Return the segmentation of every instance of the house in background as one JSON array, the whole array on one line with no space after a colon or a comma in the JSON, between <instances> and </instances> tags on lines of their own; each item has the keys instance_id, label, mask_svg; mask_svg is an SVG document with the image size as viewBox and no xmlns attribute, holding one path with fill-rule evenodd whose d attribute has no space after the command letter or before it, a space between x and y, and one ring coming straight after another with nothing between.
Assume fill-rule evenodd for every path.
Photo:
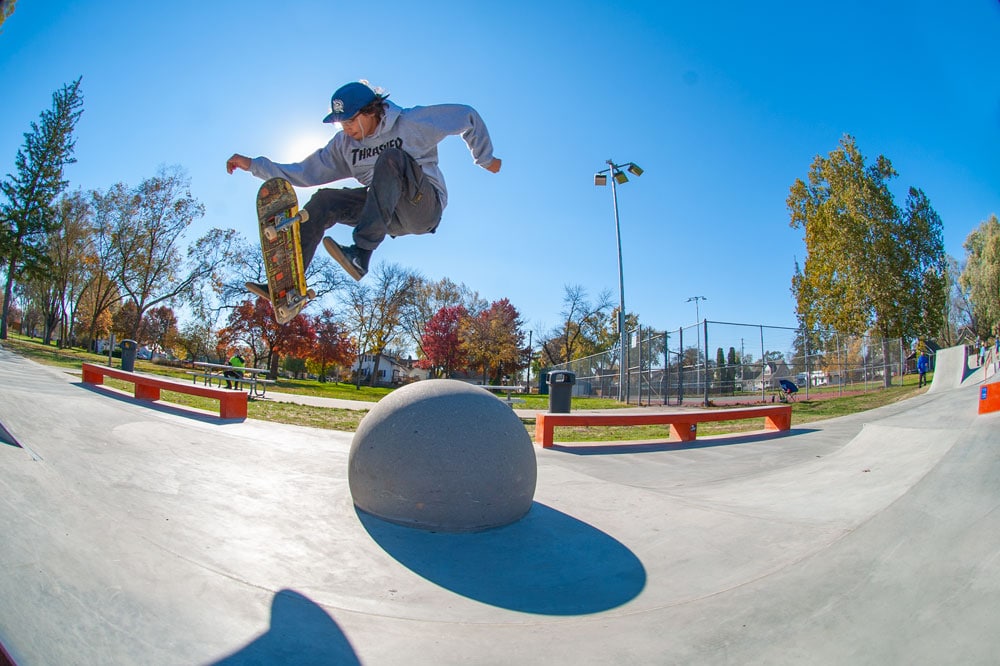
<instances>
[{"instance_id":1,"label":"house in background","mask_svg":"<svg viewBox=\"0 0 1000 666\"><path fill-rule=\"evenodd\" d=\"M743 391L756 391L777 389L781 379L792 379L790 370L784 360L775 362L771 361L767 362L763 369L763 372L754 377L744 380Z\"/></svg>"},{"instance_id":2,"label":"house in background","mask_svg":"<svg viewBox=\"0 0 1000 666\"><path fill-rule=\"evenodd\" d=\"M375 354L363 354L358 357L351 368L352 374L360 372L361 383L370 382L373 372L375 376L375 384L382 386L397 386L428 378L428 371L416 367L416 359L401 359L392 355L384 354L379 357L377 369L375 365Z\"/></svg>"}]
</instances>

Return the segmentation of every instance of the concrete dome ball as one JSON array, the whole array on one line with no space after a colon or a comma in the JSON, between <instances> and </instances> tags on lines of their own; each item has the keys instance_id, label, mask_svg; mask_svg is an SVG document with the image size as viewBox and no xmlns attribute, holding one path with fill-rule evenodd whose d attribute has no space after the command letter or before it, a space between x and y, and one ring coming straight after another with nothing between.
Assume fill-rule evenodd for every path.
<instances>
[{"instance_id":1,"label":"concrete dome ball","mask_svg":"<svg viewBox=\"0 0 1000 666\"><path fill-rule=\"evenodd\" d=\"M533 444L522 422L509 406L485 389L452 379L424 380L402 387L382 399L363 419L352 440L348 466L349 488L358 509L390 522L431 531L456 532L478 531L503 526L521 519L531 507L536 486L537 468Z\"/></svg>"}]
</instances>

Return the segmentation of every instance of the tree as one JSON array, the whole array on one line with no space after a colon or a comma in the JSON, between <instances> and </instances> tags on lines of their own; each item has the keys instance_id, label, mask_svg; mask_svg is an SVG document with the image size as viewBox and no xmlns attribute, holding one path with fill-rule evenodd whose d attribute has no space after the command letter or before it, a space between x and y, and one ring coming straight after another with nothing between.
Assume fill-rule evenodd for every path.
<instances>
[{"instance_id":1,"label":"tree","mask_svg":"<svg viewBox=\"0 0 1000 666\"><path fill-rule=\"evenodd\" d=\"M144 343L146 336L142 328L142 321L140 317L135 303L127 300L122 306L116 309L112 315L112 324L111 331L116 335L119 340L130 339Z\"/></svg>"},{"instance_id":2,"label":"tree","mask_svg":"<svg viewBox=\"0 0 1000 666\"><path fill-rule=\"evenodd\" d=\"M893 298L905 297L905 305L899 308L894 325L883 328L881 332L884 340L890 337L911 337L928 338L940 331L945 322L948 305L948 270L943 238L943 223L923 191L912 187L908 190L903 221L903 237L907 243L896 250L906 255L901 282L914 291L894 289Z\"/></svg>"},{"instance_id":3,"label":"tree","mask_svg":"<svg viewBox=\"0 0 1000 666\"><path fill-rule=\"evenodd\" d=\"M309 354L310 346L315 338L315 330L307 317L301 314L283 325L278 324L269 301L259 297L254 300L246 300L230 312L226 327L219 332L219 341L226 347L245 347L251 350L254 356L253 365L259 367L260 360L265 359L269 369L268 378L276 380L281 357L287 355L305 357Z\"/></svg>"},{"instance_id":4,"label":"tree","mask_svg":"<svg viewBox=\"0 0 1000 666\"><path fill-rule=\"evenodd\" d=\"M144 342L150 343L165 351L172 351L179 341L178 321L173 309L166 305L162 305L148 310L144 318L142 329L144 333Z\"/></svg>"},{"instance_id":5,"label":"tree","mask_svg":"<svg viewBox=\"0 0 1000 666\"><path fill-rule=\"evenodd\" d=\"M459 285L447 278L432 282L415 274L402 310L401 324L405 332L415 345L418 357L423 358L427 356L421 345L424 333L428 323L442 308L462 305L469 312L482 310L488 305L476 293L463 284Z\"/></svg>"},{"instance_id":6,"label":"tree","mask_svg":"<svg viewBox=\"0 0 1000 666\"><path fill-rule=\"evenodd\" d=\"M467 363L467 352L462 343L462 331L470 315L463 305L456 305L441 308L427 323L420 341L424 357L418 365L433 371L434 376L447 378L455 371L464 369Z\"/></svg>"},{"instance_id":7,"label":"tree","mask_svg":"<svg viewBox=\"0 0 1000 666\"><path fill-rule=\"evenodd\" d=\"M14 12L16 0L0 0L0 26L2 26L6 19ZM1 29L0 33L2 33Z\"/></svg>"},{"instance_id":8,"label":"tree","mask_svg":"<svg viewBox=\"0 0 1000 666\"><path fill-rule=\"evenodd\" d=\"M964 245L967 254L965 267L959 279L962 288L968 297L968 302L971 307L969 314L970 323L976 335L981 339L986 340L997 331L997 327L1000 322L1000 221L994 213L968 235Z\"/></svg>"},{"instance_id":9,"label":"tree","mask_svg":"<svg viewBox=\"0 0 1000 666\"><path fill-rule=\"evenodd\" d=\"M73 328L80 337L80 345L90 349L94 349L94 342L108 335L111 330L114 307L99 308L96 302L96 291L86 287L78 300L74 314L75 318Z\"/></svg>"},{"instance_id":10,"label":"tree","mask_svg":"<svg viewBox=\"0 0 1000 666\"><path fill-rule=\"evenodd\" d=\"M199 360L208 358L214 347L216 337L210 324L200 320L193 319L186 322L181 329L176 340L176 347L185 354L187 360Z\"/></svg>"},{"instance_id":11,"label":"tree","mask_svg":"<svg viewBox=\"0 0 1000 666\"><path fill-rule=\"evenodd\" d=\"M45 244L47 237L57 226L58 220L51 207L57 196L65 189L67 182L63 176L65 166L76 161L72 156L75 145L73 131L82 111L83 99L80 87L81 79L74 81L53 94L52 108L41 113L40 124L31 123L31 131L24 135L25 141L15 158L17 176L9 174L0 185L0 191L6 200L0 207L0 257L6 265L7 271L0 324L0 339L6 339L9 306L15 277L30 278L45 274L49 264Z\"/></svg>"},{"instance_id":12,"label":"tree","mask_svg":"<svg viewBox=\"0 0 1000 666\"><path fill-rule=\"evenodd\" d=\"M736 389L736 384L735 382L737 374L738 355L734 347L731 346L728 351L726 370L726 379L731 394L734 394Z\"/></svg>"},{"instance_id":13,"label":"tree","mask_svg":"<svg viewBox=\"0 0 1000 666\"><path fill-rule=\"evenodd\" d=\"M921 190L910 187L904 211L899 210L887 185L897 174L888 158L880 155L868 166L851 136L843 136L839 148L826 157L815 157L806 182L797 178L786 201L793 228L803 228L807 254L804 269L793 276L792 285L800 321L807 328L828 327L840 333L861 335L873 330L885 341L895 337L914 337L940 327L944 305L945 266L941 220Z\"/></svg>"},{"instance_id":14,"label":"tree","mask_svg":"<svg viewBox=\"0 0 1000 666\"><path fill-rule=\"evenodd\" d=\"M53 208L58 224L49 234L46 243L49 266L47 273L31 280L29 291L33 293L37 304L41 309L44 321L43 342L48 345L57 327L61 329L59 335L61 345L72 335L73 312L84 285L86 276L85 265L90 232L90 207L83 193L78 191L68 196L64 195Z\"/></svg>"},{"instance_id":15,"label":"tree","mask_svg":"<svg viewBox=\"0 0 1000 666\"><path fill-rule=\"evenodd\" d=\"M718 347L717 350L715 368L715 377L721 390L725 391L726 387L727 376L726 369L726 360L725 353L722 347Z\"/></svg>"},{"instance_id":16,"label":"tree","mask_svg":"<svg viewBox=\"0 0 1000 666\"><path fill-rule=\"evenodd\" d=\"M607 350L612 339L617 340L616 322L611 320L613 308L609 291L601 292L595 301L591 302L585 289L578 285L568 285L564 287L563 309L560 313L564 323L541 339L543 365L551 366Z\"/></svg>"},{"instance_id":17,"label":"tree","mask_svg":"<svg viewBox=\"0 0 1000 666\"><path fill-rule=\"evenodd\" d=\"M315 339L309 352L308 361L316 368L320 383L327 381L327 370L332 367L349 366L355 357L356 353L353 343L347 330L336 317L336 313L331 309L324 309L313 321L313 327L316 333Z\"/></svg>"},{"instance_id":18,"label":"tree","mask_svg":"<svg viewBox=\"0 0 1000 666\"><path fill-rule=\"evenodd\" d=\"M355 283L348 288L347 315L353 325L358 354L371 354L374 358L374 368L369 383L374 386L381 357L398 339L403 330L402 325L403 314L409 291L417 279L415 273L396 264L382 264L370 273L367 280ZM360 364L355 386L360 387L361 377Z\"/></svg>"},{"instance_id":19,"label":"tree","mask_svg":"<svg viewBox=\"0 0 1000 666\"><path fill-rule=\"evenodd\" d=\"M491 303L489 308L478 315L466 319L467 324L462 330L462 344L469 358L470 365L481 369L483 382L499 383L503 375L513 375L522 369L525 357L524 338L520 316L516 309L506 298Z\"/></svg>"},{"instance_id":20,"label":"tree","mask_svg":"<svg viewBox=\"0 0 1000 666\"><path fill-rule=\"evenodd\" d=\"M162 168L157 175L144 181L136 188L124 194L125 188L119 185L114 188L111 242L118 285L125 296L135 305L138 315L134 326L138 327L147 309L181 296L187 296L189 301L195 301L205 282L216 277L216 272L230 260L236 231L213 229L188 248L186 261L182 254L180 244L183 233L193 221L204 214L204 207L191 195L187 176L180 167Z\"/></svg>"},{"instance_id":21,"label":"tree","mask_svg":"<svg viewBox=\"0 0 1000 666\"><path fill-rule=\"evenodd\" d=\"M205 288L194 291L190 305L198 317L215 320L221 312L231 310L246 299L248 293L245 286L246 282L267 283L267 278L259 238L248 239L241 234L232 231L226 261L219 265ZM324 295L339 291L354 281L325 253L318 253L305 270L306 283L316 291L317 299L322 299Z\"/></svg>"},{"instance_id":22,"label":"tree","mask_svg":"<svg viewBox=\"0 0 1000 666\"><path fill-rule=\"evenodd\" d=\"M972 313L972 307L966 291L962 286L961 275L964 269L954 257L948 255L946 259L947 265L946 277L947 281L946 290L947 295L945 320L940 331L935 337L944 348L959 344L959 332L964 326L971 325Z\"/></svg>"},{"instance_id":23,"label":"tree","mask_svg":"<svg viewBox=\"0 0 1000 666\"><path fill-rule=\"evenodd\" d=\"M117 217L129 208L124 202L130 195L125 186L119 182L106 192L94 191L90 192L91 226L84 252L84 283L76 309L76 328L89 344L109 331L113 310L122 300L122 293L114 276L120 274L120 266L113 242L114 232L118 224Z\"/></svg>"}]
</instances>

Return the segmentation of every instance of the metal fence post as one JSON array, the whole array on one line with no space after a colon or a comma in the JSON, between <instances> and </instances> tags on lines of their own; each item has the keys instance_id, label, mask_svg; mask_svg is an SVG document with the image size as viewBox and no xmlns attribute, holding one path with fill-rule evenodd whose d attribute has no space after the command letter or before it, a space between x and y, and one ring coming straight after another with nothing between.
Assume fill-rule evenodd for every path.
<instances>
[{"instance_id":1,"label":"metal fence post","mask_svg":"<svg viewBox=\"0 0 1000 666\"><path fill-rule=\"evenodd\" d=\"M764 357L765 351L764 344L763 327L761 324L759 327L760 334L761 354L761 359L760 363L761 369L760 375L761 379L761 401L766 403L766 392L764 374L766 361Z\"/></svg>"},{"instance_id":2,"label":"metal fence post","mask_svg":"<svg viewBox=\"0 0 1000 666\"><path fill-rule=\"evenodd\" d=\"M683 363L684 359L683 336L683 325L679 329L679 365L678 392L678 405L683 404L684 388L684 368Z\"/></svg>"},{"instance_id":3,"label":"metal fence post","mask_svg":"<svg viewBox=\"0 0 1000 666\"><path fill-rule=\"evenodd\" d=\"M708 328L707 319L702 322L704 333L704 345L705 355L703 363L704 371L704 400L703 404L707 407L710 403L709 396L708 358L709 351L708 344Z\"/></svg>"}]
</instances>

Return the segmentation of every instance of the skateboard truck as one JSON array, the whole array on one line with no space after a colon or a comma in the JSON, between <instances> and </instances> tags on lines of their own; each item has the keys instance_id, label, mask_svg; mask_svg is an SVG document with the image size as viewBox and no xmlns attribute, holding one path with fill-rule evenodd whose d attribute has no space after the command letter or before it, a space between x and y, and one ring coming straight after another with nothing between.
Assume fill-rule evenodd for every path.
<instances>
[{"instance_id":1,"label":"skateboard truck","mask_svg":"<svg viewBox=\"0 0 1000 666\"><path fill-rule=\"evenodd\" d=\"M279 232L286 227L297 222L304 223L308 221L309 217L308 211L302 209L295 216L288 217L281 213L275 216L273 225L268 226L264 228L264 234L268 241L273 242L277 239Z\"/></svg>"},{"instance_id":2,"label":"skateboard truck","mask_svg":"<svg viewBox=\"0 0 1000 666\"><path fill-rule=\"evenodd\" d=\"M276 313L279 319L285 320L290 318L301 309L300 305L316 298L316 291L310 287L304 295L300 294L297 289L287 293L285 296L285 302L276 306Z\"/></svg>"}]
</instances>

